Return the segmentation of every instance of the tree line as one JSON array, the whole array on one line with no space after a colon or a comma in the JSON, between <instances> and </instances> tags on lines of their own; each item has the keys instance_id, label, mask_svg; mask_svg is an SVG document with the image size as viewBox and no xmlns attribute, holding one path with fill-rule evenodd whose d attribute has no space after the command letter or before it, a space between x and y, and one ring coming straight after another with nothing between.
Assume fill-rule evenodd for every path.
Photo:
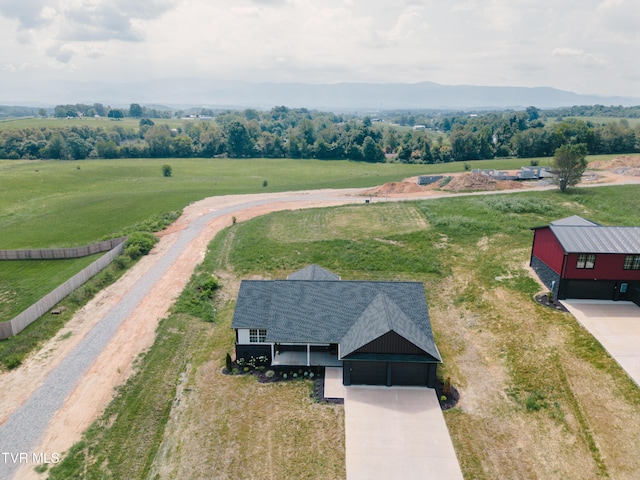
<instances>
[{"instance_id":1,"label":"tree line","mask_svg":"<svg viewBox=\"0 0 640 480\"><path fill-rule=\"evenodd\" d=\"M177 157L183 158L196 157L209 158L220 156L239 158L247 157L341 159L370 162L436 163L505 157L551 157L560 146L584 144L589 154L614 153L632 153L640 151L640 126L632 127L626 119L597 123L579 118L550 118L534 106L522 111L444 114L439 112L406 114L390 114L385 122L367 117L296 109L280 106L267 111L253 110L215 112L206 109L174 128L162 121L169 116L151 118L152 110L133 103L129 109L115 109L94 104L90 105L60 105L55 108L55 115L64 117L102 115L117 119L125 116L139 119L137 128L128 128L117 122L107 126L50 126L35 128L10 128L0 131L0 159L55 159Z\"/></svg>"}]
</instances>

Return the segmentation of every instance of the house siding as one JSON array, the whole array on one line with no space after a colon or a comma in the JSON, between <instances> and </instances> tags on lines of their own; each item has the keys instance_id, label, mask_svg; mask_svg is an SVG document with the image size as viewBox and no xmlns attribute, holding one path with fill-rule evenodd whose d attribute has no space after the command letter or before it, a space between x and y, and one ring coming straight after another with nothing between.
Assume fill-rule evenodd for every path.
<instances>
[{"instance_id":1,"label":"house siding","mask_svg":"<svg viewBox=\"0 0 640 480\"><path fill-rule=\"evenodd\" d=\"M550 268L557 274L562 274L562 269L565 253L560 243L549 227L534 229L534 235L532 251L532 258L535 256Z\"/></svg>"},{"instance_id":2,"label":"house siding","mask_svg":"<svg viewBox=\"0 0 640 480\"><path fill-rule=\"evenodd\" d=\"M570 253L568 257L563 277L568 279L603 280L625 280L629 281L640 280L640 270L623 270L625 254L597 254L595 264L593 269L580 269L576 268L579 253ZM588 254L590 252L583 252Z\"/></svg>"},{"instance_id":3,"label":"house siding","mask_svg":"<svg viewBox=\"0 0 640 480\"><path fill-rule=\"evenodd\" d=\"M395 332L388 332L375 340L365 345L354 352L355 353L383 353L408 354L425 355L424 351Z\"/></svg>"}]
</instances>

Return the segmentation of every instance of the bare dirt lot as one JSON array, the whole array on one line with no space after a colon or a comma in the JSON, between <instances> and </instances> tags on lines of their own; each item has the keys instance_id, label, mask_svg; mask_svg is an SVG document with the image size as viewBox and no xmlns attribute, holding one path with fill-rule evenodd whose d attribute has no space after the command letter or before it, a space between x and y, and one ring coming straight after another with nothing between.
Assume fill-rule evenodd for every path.
<instances>
[{"instance_id":1,"label":"bare dirt lot","mask_svg":"<svg viewBox=\"0 0 640 480\"><path fill-rule=\"evenodd\" d=\"M132 371L135 358L153 343L158 320L166 316L173 301L184 287L197 264L202 261L209 241L222 229L230 224L234 215L239 222L277 210L321 207L363 202L361 195L381 197L416 198L447 194L434 188L420 187L413 181L404 181L367 190L358 189L217 197L208 198L188 206L178 221L159 235L161 240L154 250L114 284L100 293L71 319L59 334L17 369L0 375L0 426L40 387L47 376L122 299L137 283L146 281L145 276L165 255L183 232L191 228L207 215L217 211L221 213L202 226L191 242L118 329L108 344L83 375L49 423L32 451L63 452L79 439L82 432L99 416L111 399L115 388L126 380ZM586 183L640 182L640 157L620 157L605 163L590 165L590 174L585 177ZM450 181L450 191L524 189L524 184L513 182L506 184L462 173ZM30 465L18 471L17 478L39 478ZM472 395L466 399L466 408L473 410L474 400ZM530 188L541 188L533 183Z\"/></svg>"}]
</instances>

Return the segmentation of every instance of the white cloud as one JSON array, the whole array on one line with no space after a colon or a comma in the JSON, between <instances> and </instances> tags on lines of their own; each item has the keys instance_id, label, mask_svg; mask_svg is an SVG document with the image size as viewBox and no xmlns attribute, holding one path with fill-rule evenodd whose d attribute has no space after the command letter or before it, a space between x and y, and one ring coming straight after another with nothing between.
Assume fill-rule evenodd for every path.
<instances>
[{"instance_id":1,"label":"white cloud","mask_svg":"<svg viewBox=\"0 0 640 480\"><path fill-rule=\"evenodd\" d=\"M73 72L75 78L103 80L128 78L135 79L184 76L261 81L339 82L343 81L402 82L432 81L450 84L549 86L591 93L636 94L639 70L630 59L634 59L640 46L640 1L634 0L453 0L446 2L431 0L233 0L20 0L0 0L0 65L31 65L10 75L16 79L37 65L41 76Z\"/></svg>"},{"instance_id":2,"label":"white cloud","mask_svg":"<svg viewBox=\"0 0 640 480\"><path fill-rule=\"evenodd\" d=\"M563 57L566 59L571 59L582 65L590 67L602 68L607 66L607 62L605 59L579 49L565 48L557 48L552 51L552 55L556 57Z\"/></svg>"}]
</instances>

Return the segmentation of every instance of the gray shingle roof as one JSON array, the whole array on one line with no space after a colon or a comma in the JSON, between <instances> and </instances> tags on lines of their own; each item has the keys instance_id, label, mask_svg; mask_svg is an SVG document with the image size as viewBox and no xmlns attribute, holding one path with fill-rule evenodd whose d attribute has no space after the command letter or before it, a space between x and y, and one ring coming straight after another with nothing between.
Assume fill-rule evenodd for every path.
<instances>
[{"instance_id":1,"label":"gray shingle roof","mask_svg":"<svg viewBox=\"0 0 640 480\"><path fill-rule=\"evenodd\" d=\"M551 224L549 227L567 253L591 253L596 254L600 253L613 254L640 254L640 227L599 226L565 225Z\"/></svg>"},{"instance_id":2,"label":"gray shingle roof","mask_svg":"<svg viewBox=\"0 0 640 480\"><path fill-rule=\"evenodd\" d=\"M341 343L341 349L343 340L352 327L360 320L357 329L347 339L350 349L361 347L370 336L361 336L359 332L366 330L367 324L383 333L391 328L435 357L440 359L433 341L423 283L416 282L331 281L323 280L284 280L266 281L244 280L241 284L232 324L232 328L267 328L267 342L320 343ZM381 301L385 310L381 313L377 313Z\"/></svg>"},{"instance_id":3,"label":"gray shingle roof","mask_svg":"<svg viewBox=\"0 0 640 480\"><path fill-rule=\"evenodd\" d=\"M313 264L291 274L286 278L289 280L326 280L324 281L340 280L340 277L334 273L317 265L318 264Z\"/></svg>"},{"instance_id":4,"label":"gray shingle roof","mask_svg":"<svg viewBox=\"0 0 640 480\"><path fill-rule=\"evenodd\" d=\"M340 351L342 358L346 357L361 347L392 331L400 335L436 359L441 360L430 330L428 335L406 316L400 307L382 291L374 299L356 321L345 335L340 343Z\"/></svg>"}]
</instances>

